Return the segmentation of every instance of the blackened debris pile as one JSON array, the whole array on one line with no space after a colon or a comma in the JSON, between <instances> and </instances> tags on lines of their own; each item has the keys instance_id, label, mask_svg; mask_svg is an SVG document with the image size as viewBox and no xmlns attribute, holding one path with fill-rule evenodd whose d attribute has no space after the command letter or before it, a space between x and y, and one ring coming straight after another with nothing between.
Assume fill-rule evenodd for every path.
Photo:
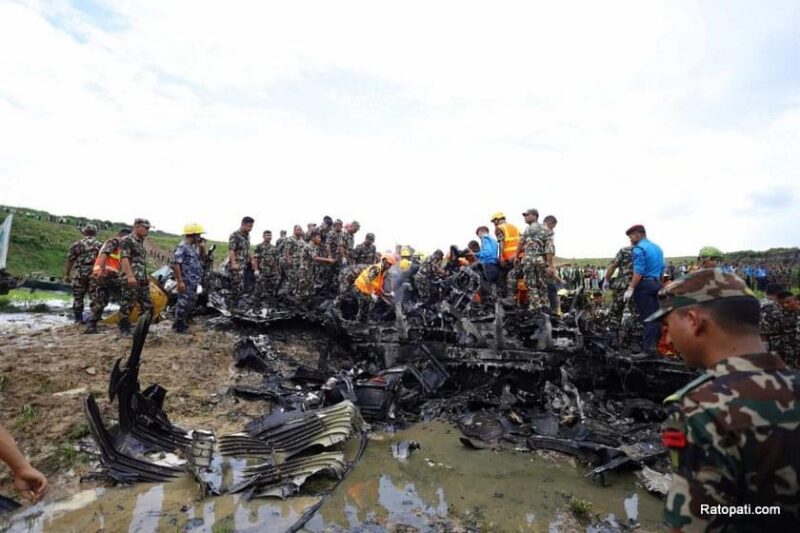
<instances>
[{"instance_id":1,"label":"blackened debris pile","mask_svg":"<svg viewBox=\"0 0 800 533\"><path fill-rule=\"evenodd\" d=\"M85 399L85 410L91 432L100 450L100 471L95 474L117 483L152 482L166 481L190 473L199 483L203 496L245 491L248 496L287 497L296 494L309 477L324 473L341 481L364 451L366 426L357 407L351 402L345 401L319 409L274 411L247 424L243 433L223 436L218 443L213 432L202 430L185 431L173 425L163 410L163 404L167 391L156 384L141 391L138 378L142 350L150 324L149 312L139 320L134 336L130 357L123 364L121 359L116 362L111 374L109 392L112 400L117 399L119 406L119 423L112 431L106 428L95 398L90 395ZM237 351L250 355L241 361L264 372L270 372L270 362L262 357L267 346L266 339L245 339L237 345ZM239 476L243 480L224 487L221 472L222 456L234 456L248 461L240 461ZM360 444L354 458L348 458L342 448L345 441L360 437ZM170 455L170 465L153 459L154 453Z\"/></svg>"}]
</instances>

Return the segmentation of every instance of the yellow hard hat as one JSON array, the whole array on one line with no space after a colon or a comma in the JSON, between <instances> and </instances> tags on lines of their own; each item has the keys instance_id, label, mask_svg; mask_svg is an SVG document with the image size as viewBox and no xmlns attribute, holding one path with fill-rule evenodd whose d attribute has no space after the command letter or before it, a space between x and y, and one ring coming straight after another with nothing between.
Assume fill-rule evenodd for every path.
<instances>
[{"instance_id":1,"label":"yellow hard hat","mask_svg":"<svg viewBox=\"0 0 800 533\"><path fill-rule=\"evenodd\" d=\"M497 220L498 219L502 219L506 218L503 212L495 212L492 216L490 220L491 221Z\"/></svg>"},{"instance_id":2,"label":"yellow hard hat","mask_svg":"<svg viewBox=\"0 0 800 533\"><path fill-rule=\"evenodd\" d=\"M401 251L401 257L407 258L405 257L411 257L412 255L411 249L407 247L403 247Z\"/></svg>"},{"instance_id":3,"label":"yellow hard hat","mask_svg":"<svg viewBox=\"0 0 800 533\"><path fill-rule=\"evenodd\" d=\"M183 229L183 235L187 235L200 234L204 233L204 229L200 224L196 223L187 223Z\"/></svg>"}]
</instances>

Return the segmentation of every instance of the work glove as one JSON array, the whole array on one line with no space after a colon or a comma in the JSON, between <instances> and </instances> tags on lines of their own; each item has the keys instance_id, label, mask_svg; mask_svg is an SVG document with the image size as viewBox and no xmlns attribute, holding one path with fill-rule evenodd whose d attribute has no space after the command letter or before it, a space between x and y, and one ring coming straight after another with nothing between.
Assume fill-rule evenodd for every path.
<instances>
[{"instance_id":1,"label":"work glove","mask_svg":"<svg viewBox=\"0 0 800 533\"><path fill-rule=\"evenodd\" d=\"M623 300L626 302L630 300L633 295L634 291L634 287L628 287L623 296Z\"/></svg>"},{"instance_id":2,"label":"work glove","mask_svg":"<svg viewBox=\"0 0 800 533\"><path fill-rule=\"evenodd\" d=\"M376 294L372 294L371 297L373 302L377 302L378 300L378 296Z\"/></svg>"}]
</instances>

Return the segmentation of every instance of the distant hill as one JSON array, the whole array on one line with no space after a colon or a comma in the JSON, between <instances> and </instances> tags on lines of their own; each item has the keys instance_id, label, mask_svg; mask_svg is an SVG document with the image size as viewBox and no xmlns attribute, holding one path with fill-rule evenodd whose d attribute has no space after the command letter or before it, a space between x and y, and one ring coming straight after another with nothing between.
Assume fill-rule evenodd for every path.
<instances>
[{"instance_id":1,"label":"distant hill","mask_svg":"<svg viewBox=\"0 0 800 533\"><path fill-rule=\"evenodd\" d=\"M36 210L0 205L0 224L8 214L14 213L9 246L7 269L12 275L20 276L33 272L45 272L55 275L62 275L67 253L72 243L81 238L80 228L89 223L95 224L99 230L98 239L102 241L116 234L121 228L130 226L130 224L92 219L70 215L58 215ZM154 269L166 263L174 248L181 240L181 236L158 231L151 231L148 240L149 265ZM223 258L227 252L227 243L208 241L217 244L217 250L214 255L218 259Z\"/></svg>"}]
</instances>

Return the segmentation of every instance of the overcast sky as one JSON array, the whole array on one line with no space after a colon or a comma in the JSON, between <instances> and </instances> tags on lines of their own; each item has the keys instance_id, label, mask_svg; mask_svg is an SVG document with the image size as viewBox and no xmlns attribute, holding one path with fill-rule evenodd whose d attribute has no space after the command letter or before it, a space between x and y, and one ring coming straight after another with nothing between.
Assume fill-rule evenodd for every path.
<instances>
[{"instance_id":1,"label":"overcast sky","mask_svg":"<svg viewBox=\"0 0 800 533\"><path fill-rule=\"evenodd\" d=\"M245 214L256 218L256 231L290 229L294 223L319 222L323 214L362 222L362 232L375 231L380 249L406 242L428 251L454 243L464 245L500 209L522 226L521 212L530 206L557 216L556 251L563 257L611 256L627 241L623 230L640 222L669 255L691 255L707 243L726 251L800 245L800 1L595 2L312 2L129 0L0 1L0 203L123 221L142 215L164 231L178 232L186 221L202 222L212 238L225 239Z\"/></svg>"}]
</instances>

